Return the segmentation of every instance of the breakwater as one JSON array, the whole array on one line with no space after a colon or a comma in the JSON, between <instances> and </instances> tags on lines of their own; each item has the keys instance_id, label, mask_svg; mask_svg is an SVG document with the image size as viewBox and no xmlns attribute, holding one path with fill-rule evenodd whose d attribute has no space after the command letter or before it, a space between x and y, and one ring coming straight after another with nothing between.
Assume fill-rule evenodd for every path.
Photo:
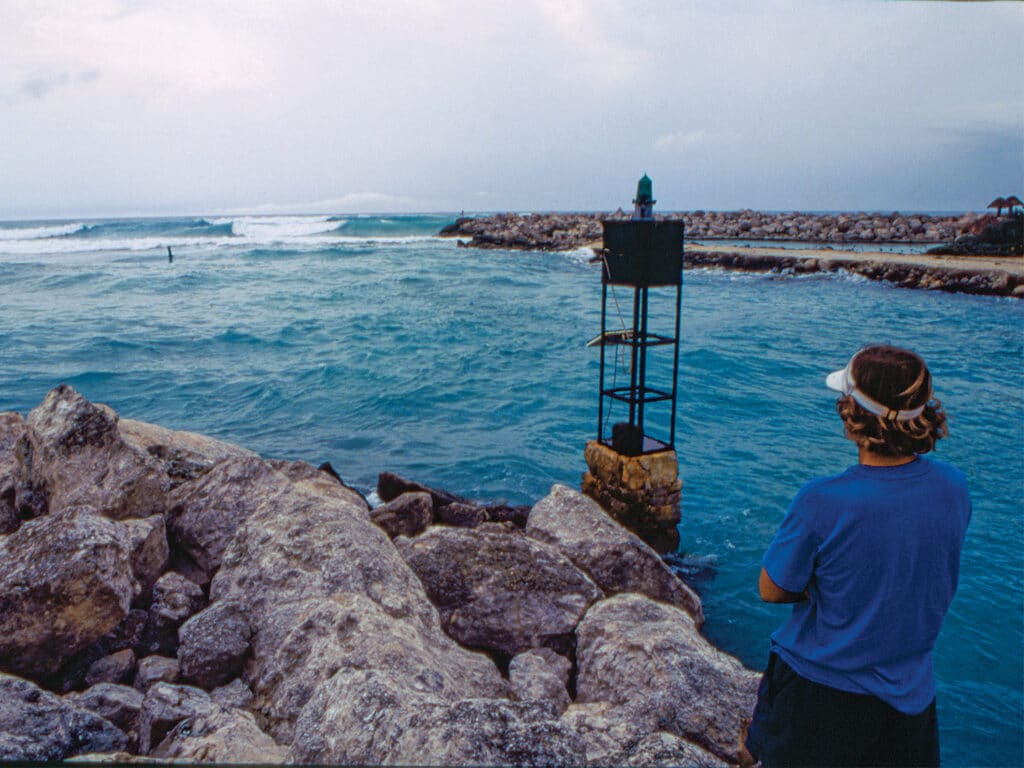
<instances>
[{"instance_id":1,"label":"breakwater","mask_svg":"<svg viewBox=\"0 0 1024 768\"><path fill-rule=\"evenodd\" d=\"M668 214L662 218L684 218L687 242L683 267L715 267L733 270L787 274L845 271L903 287L1024 298L1024 270L1011 261L996 268L986 262L970 262L974 256L1005 257L1001 249L988 247L977 234L993 226L994 217L971 212L958 216L942 216L860 213L827 215L796 213L767 213L747 210L734 212L703 212ZM476 248L564 251L587 247L598 250L602 247L602 219L628 218L621 209L613 214L581 213L505 213L476 218L460 218L439 233L445 237L458 237L460 246ZM916 254L911 258L882 258L880 254L854 254L843 247L900 244L943 244L937 255ZM769 247L772 243L805 243L811 254L790 248L791 253L767 252L762 248L702 248L702 244L713 245L715 240L753 240Z\"/></svg>"},{"instance_id":2,"label":"breakwater","mask_svg":"<svg viewBox=\"0 0 1024 768\"><path fill-rule=\"evenodd\" d=\"M944 216L862 213L820 214L798 213L769 213L749 210L730 212L693 212L664 214L656 218L683 218L688 238L714 240L748 239L772 241L845 244L860 243L945 243L971 231L984 216L971 212L958 216ZM442 236L470 237L469 247L526 248L545 250L564 250L588 245L602 238L601 219L629 218L621 209L612 214L592 213L536 213L526 214L504 213L478 218L463 217L441 231Z\"/></svg>"}]
</instances>

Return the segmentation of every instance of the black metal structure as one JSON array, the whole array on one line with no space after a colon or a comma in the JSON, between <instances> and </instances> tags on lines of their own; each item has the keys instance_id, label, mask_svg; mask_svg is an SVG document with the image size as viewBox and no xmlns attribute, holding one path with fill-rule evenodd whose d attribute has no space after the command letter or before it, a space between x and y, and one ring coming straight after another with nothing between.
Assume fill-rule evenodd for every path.
<instances>
[{"instance_id":1,"label":"black metal structure","mask_svg":"<svg viewBox=\"0 0 1024 768\"><path fill-rule=\"evenodd\" d=\"M681 314L684 223L680 220L603 220L604 234L602 281L601 334L591 343L600 345L600 390L598 414L598 440L619 453L633 456L665 450L674 450ZM648 314L652 289L675 289L674 330L656 333L649 327ZM632 327L609 331L607 327L609 288L613 294L615 285L632 289ZM672 348L672 380L656 387L648 384L648 352L657 347ZM625 385L607 381L606 347L625 344L629 349L629 384ZM645 418L649 408L669 408L668 435L651 436L645 432ZM615 423L610 436L606 433L605 412L617 401L628 405L628 422Z\"/></svg>"}]
</instances>

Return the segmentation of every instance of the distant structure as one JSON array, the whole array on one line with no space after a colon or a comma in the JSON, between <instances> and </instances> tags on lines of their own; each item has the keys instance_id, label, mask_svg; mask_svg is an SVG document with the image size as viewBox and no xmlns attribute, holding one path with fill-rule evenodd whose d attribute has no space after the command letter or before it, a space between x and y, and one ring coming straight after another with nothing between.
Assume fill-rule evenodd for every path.
<instances>
[{"instance_id":1,"label":"distant structure","mask_svg":"<svg viewBox=\"0 0 1024 768\"><path fill-rule=\"evenodd\" d=\"M638 182L636 197L633 201L634 205L634 209L633 220L654 220L653 207L656 201L653 198L652 180L645 173Z\"/></svg>"}]
</instances>

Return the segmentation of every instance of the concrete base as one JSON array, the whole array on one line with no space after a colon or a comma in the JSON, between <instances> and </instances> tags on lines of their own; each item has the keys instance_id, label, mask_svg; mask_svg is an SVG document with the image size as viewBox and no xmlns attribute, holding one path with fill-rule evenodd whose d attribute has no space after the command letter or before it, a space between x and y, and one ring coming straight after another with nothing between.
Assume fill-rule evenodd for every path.
<instances>
[{"instance_id":1,"label":"concrete base","mask_svg":"<svg viewBox=\"0 0 1024 768\"><path fill-rule=\"evenodd\" d=\"M634 532L661 554L675 551L679 544L678 523L681 519L680 506L682 482L678 477L678 459L675 451L669 450L638 456L626 456L595 440L588 442L585 451L585 459L589 470L582 477L582 492L594 499L620 523Z\"/></svg>"}]
</instances>

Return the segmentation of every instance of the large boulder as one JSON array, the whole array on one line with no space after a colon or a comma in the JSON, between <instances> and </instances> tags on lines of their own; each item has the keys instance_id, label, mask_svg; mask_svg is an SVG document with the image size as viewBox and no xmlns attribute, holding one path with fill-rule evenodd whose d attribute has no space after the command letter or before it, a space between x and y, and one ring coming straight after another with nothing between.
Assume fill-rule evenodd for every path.
<instances>
[{"instance_id":1,"label":"large boulder","mask_svg":"<svg viewBox=\"0 0 1024 768\"><path fill-rule=\"evenodd\" d=\"M284 762L286 750L261 731L251 713L236 709L227 709L216 706L208 710L200 712L178 723L150 753L167 761L227 764L236 763L259 764L276 764Z\"/></svg>"},{"instance_id":2,"label":"large boulder","mask_svg":"<svg viewBox=\"0 0 1024 768\"><path fill-rule=\"evenodd\" d=\"M616 717L633 723L644 733L664 731L693 742L729 762L740 762L741 736L753 709L760 674L745 668L737 659L714 648L701 636L692 618L684 611L639 595L625 593L600 602L587 613L577 631L577 703L607 703L616 710Z\"/></svg>"},{"instance_id":3,"label":"large boulder","mask_svg":"<svg viewBox=\"0 0 1024 768\"><path fill-rule=\"evenodd\" d=\"M549 495L533 506L526 527L527 535L555 547L585 573L608 595L630 592L640 593L683 609L691 615L699 627L703 624L703 612L699 597L673 573L658 554L638 537L615 521L593 499L563 485L555 485Z\"/></svg>"},{"instance_id":4,"label":"large boulder","mask_svg":"<svg viewBox=\"0 0 1024 768\"><path fill-rule=\"evenodd\" d=\"M415 539L398 539L399 551L425 586L428 595L440 611L442 623L448 634L466 646L480 648L509 657L531 648L543 646L566 653L572 646L574 629L589 606L604 595L591 580L555 549L516 532L502 533L472 529L435 527Z\"/></svg>"},{"instance_id":5,"label":"large boulder","mask_svg":"<svg viewBox=\"0 0 1024 768\"><path fill-rule=\"evenodd\" d=\"M318 688L297 723L295 737L288 754L288 762L311 764L436 764L440 765L581 766L586 764L585 749L579 736L555 717L554 709L541 704L489 699L448 700L430 692L410 691L403 682L384 672L367 670L339 674Z\"/></svg>"},{"instance_id":6,"label":"large boulder","mask_svg":"<svg viewBox=\"0 0 1024 768\"><path fill-rule=\"evenodd\" d=\"M247 612L243 606L233 602L217 601L185 622L179 629L180 644L178 650L181 676L208 691L225 683L238 674L247 655L252 634Z\"/></svg>"},{"instance_id":7,"label":"large boulder","mask_svg":"<svg viewBox=\"0 0 1024 768\"><path fill-rule=\"evenodd\" d=\"M0 762L45 761L56 762L77 754L124 750L129 742L127 736L110 721L91 711L74 705L24 679L0 672Z\"/></svg>"},{"instance_id":8,"label":"large boulder","mask_svg":"<svg viewBox=\"0 0 1024 768\"><path fill-rule=\"evenodd\" d=\"M278 743L290 744L296 718L317 687L340 671L351 669L378 669L394 675L412 690L429 690L447 699L507 695L507 686L488 657L462 649L442 633L437 614L416 577L403 562L387 535L369 520L365 504L357 498L323 494L308 485L297 483L270 496L260 497L224 551L221 565L210 586L210 599L245 605L252 630L251 650L242 675L255 694L251 705L261 724Z\"/></svg>"},{"instance_id":9,"label":"large boulder","mask_svg":"<svg viewBox=\"0 0 1024 768\"><path fill-rule=\"evenodd\" d=\"M132 576L130 560L131 547L122 525L95 514L91 509L75 507L24 523L16 532L0 537L0 665L10 671L32 677L55 673L65 661L92 644L117 627L128 612L138 586Z\"/></svg>"},{"instance_id":10,"label":"large boulder","mask_svg":"<svg viewBox=\"0 0 1024 768\"><path fill-rule=\"evenodd\" d=\"M61 385L48 393L43 402L28 414L27 433L19 449L28 485L45 489L48 512L54 512L73 505L89 505L99 514L115 519L130 517L146 517L164 511L168 479L154 458L125 441L118 428L118 415L107 406L91 403L69 386Z\"/></svg>"},{"instance_id":11,"label":"large boulder","mask_svg":"<svg viewBox=\"0 0 1024 768\"><path fill-rule=\"evenodd\" d=\"M169 538L174 546L188 555L200 569L203 581L208 582L220 566L224 551L234 536L241 523L249 517L262 502L271 500L288 492L293 484L289 479L258 457L234 457L220 462L196 480L179 486L172 494L167 517Z\"/></svg>"}]
</instances>

